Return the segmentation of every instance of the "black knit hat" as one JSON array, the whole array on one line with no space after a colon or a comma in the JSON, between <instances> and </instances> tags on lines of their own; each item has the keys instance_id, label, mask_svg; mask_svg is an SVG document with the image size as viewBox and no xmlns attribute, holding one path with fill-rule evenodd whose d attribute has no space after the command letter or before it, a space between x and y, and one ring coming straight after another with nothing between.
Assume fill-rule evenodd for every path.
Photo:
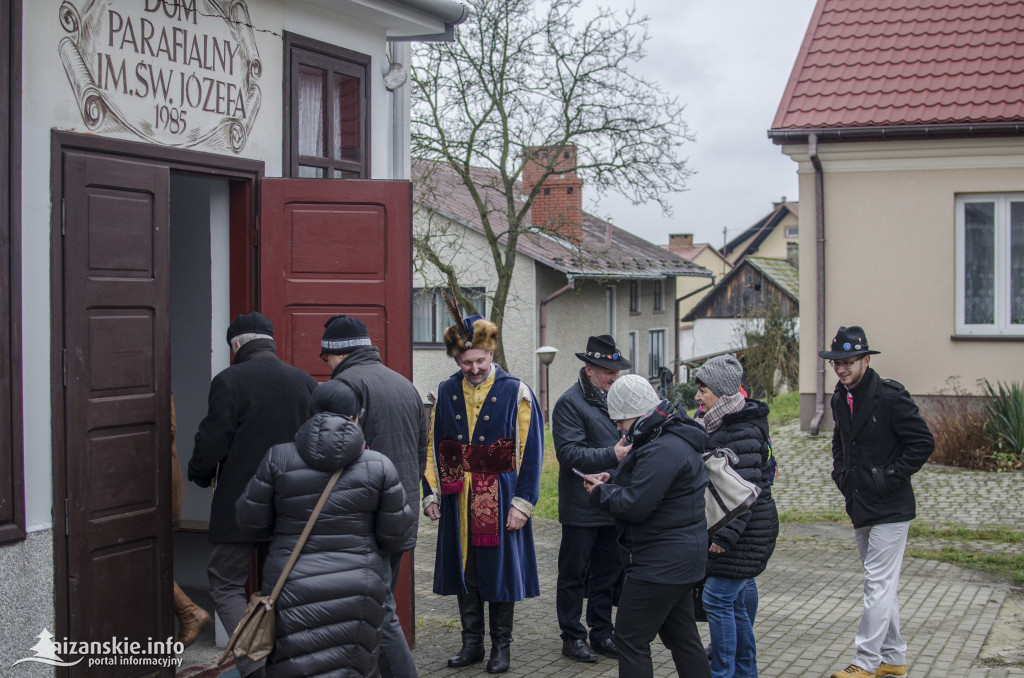
<instances>
[{"instance_id":1,"label":"black knit hat","mask_svg":"<svg viewBox=\"0 0 1024 678\"><path fill-rule=\"evenodd\" d=\"M361 394L347 383L336 379L331 379L315 387L310 396L310 416L325 412L350 417L361 414L362 402Z\"/></svg>"},{"instance_id":2,"label":"black knit hat","mask_svg":"<svg viewBox=\"0 0 1024 678\"><path fill-rule=\"evenodd\" d=\"M876 350L870 350L865 334L862 328L858 326L841 326L831 344L831 350L818 352L819 357L829 360L853 358L857 356L881 353Z\"/></svg>"},{"instance_id":3,"label":"black knit hat","mask_svg":"<svg viewBox=\"0 0 1024 678\"><path fill-rule=\"evenodd\" d=\"M234 338L240 335L254 333L267 335L268 337L273 338L273 326L270 320L258 312L254 312L247 314L240 314L236 318L228 327L226 335L227 342L230 346Z\"/></svg>"},{"instance_id":4,"label":"black knit hat","mask_svg":"<svg viewBox=\"0 0 1024 678\"><path fill-rule=\"evenodd\" d=\"M321 353L340 355L349 353L360 347L372 345L367 328L361 320L343 315L338 315L330 318L324 325L325 329L321 342Z\"/></svg>"}]
</instances>

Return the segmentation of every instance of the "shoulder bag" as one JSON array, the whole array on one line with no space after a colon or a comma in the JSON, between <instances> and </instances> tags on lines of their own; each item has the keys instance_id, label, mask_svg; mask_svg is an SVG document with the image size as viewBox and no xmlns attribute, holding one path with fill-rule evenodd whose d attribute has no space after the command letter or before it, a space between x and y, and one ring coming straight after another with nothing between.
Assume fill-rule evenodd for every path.
<instances>
[{"instance_id":1,"label":"shoulder bag","mask_svg":"<svg viewBox=\"0 0 1024 678\"><path fill-rule=\"evenodd\" d=\"M246 657L254 661L258 661L268 656L273 648L275 640L275 616L274 605L319 515L343 471L340 469L332 475L323 491L270 595L265 597L258 591L252 593L246 610L227 643L226 647L218 660L218 664L222 663L231 653L236 657Z\"/></svg>"},{"instance_id":2,"label":"shoulder bag","mask_svg":"<svg viewBox=\"0 0 1024 678\"><path fill-rule=\"evenodd\" d=\"M705 451L703 455L710 481L705 493L705 507L708 533L712 536L752 506L761 491L757 485L742 478L732 465L738 462L738 456L729 448L717 448L712 450Z\"/></svg>"}]
</instances>

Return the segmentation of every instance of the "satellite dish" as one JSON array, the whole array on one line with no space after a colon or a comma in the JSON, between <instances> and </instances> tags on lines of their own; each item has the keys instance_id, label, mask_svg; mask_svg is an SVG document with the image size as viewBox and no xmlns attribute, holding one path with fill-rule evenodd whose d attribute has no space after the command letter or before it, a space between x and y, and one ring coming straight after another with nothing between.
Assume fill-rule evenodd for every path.
<instances>
[{"instance_id":1,"label":"satellite dish","mask_svg":"<svg viewBox=\"0 0 1024 678\"><path fill-rule=\"evenodd\" d=\"M387 71L383 76L385 86L388 91L394 91L408 82L409 78L409 71L407 67L397 62L392 62Z\"/></svg>"}]
</instances>

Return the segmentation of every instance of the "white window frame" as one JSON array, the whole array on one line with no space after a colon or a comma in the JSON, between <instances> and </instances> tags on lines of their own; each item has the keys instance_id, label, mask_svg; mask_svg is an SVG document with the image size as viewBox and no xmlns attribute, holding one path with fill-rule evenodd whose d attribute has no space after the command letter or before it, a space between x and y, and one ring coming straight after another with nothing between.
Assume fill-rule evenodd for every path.
<instances>
[{"instance_id":1,"label":"white window frame","mask_svg":"<svg viewBox=\"0 0 1024 678\"><path fill-rule=\"evenodd\" d=\"M1024 193L1002 193L998 194L975 194L956 196L955 239L956 254L955 305L955 331L958 336L1024 336L1024 324L1010 324L1010 284L1011 264L1010 231L1010 204L1016 202L1024 203ZM971 203L995 203L994 217L995 221L994 236L995 275L994 286L994 322L990 324L967 324L966 319L966 231L965 206Z\"/></svg>"},{"instance_id":2,"label":"white window frame","mask_svg":"<svg viewBox=\"0 0 1024 678\"><path fill-rule=\"evenodd\" d=\"M605 291L605 299L607 323L607 333L612 336L615 337L616 303L615 286L606 286Z\"/></svg>"},{"instance_id":3,"label":"white window frame","mask_svg":"<svg viewBox=\"0 0 1024 678\"><path fill-rule=\"evenodd\" d=\"M668 332L667 328L652 328L648 330L648 374L649 378L654 378L659 376L660 368L667 366L665 364L668 360L668 348L667 344L668 338ZM661 352L662 364L657 365L652 373L652 361L655 356L653 341L655 334L660 334L662 338Z\"/></svg>"},{"instance_id":4,"label":"white window frame","mask_svg":"<svg viewBox=\"0 0 1024 678\"><path fill-rule=\"evenodd\" d=\"M429 294L432 302L432 336L431 340L414 340L414 347L444 346L443 331L454 322L451 318L440 292L440 288L421 288L413 288L414 305L415 309L415 297ZM484 308L478 310L486 317L487 294L485 287L463 287L464 293L475 293L481 295L481 303ZM410 320L413 337L416 337L416 317L414 312ZM463 313L468 315L468 311L461 309Z\"/></svg>"},{"instance_id":5,"label":"white window frame","mask_svg":"<svg viewBox=\"0 0 1024 678\"><path fill-rule=\"evenodd\" d=\"M785 238L790 239L799 237L799 226L789 226L785 228Z\"/></svg>"},{"instance_id":6,"label":"white window frame","mask_svg":"<svg viewBox=\"0 0 1024 678\"><path fill-rule=\"evenodd\" d=\"M633 365L630 369L630 373L636 374L639 360L639 331L635 330L629 331L628 340L628 358Z\"/></svg>"}]
</instances>

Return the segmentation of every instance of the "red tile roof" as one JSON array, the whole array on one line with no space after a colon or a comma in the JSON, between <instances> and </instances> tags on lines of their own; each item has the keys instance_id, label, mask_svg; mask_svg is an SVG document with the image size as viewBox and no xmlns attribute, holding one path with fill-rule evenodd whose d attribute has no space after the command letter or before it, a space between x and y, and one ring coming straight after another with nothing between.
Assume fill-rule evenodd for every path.
<instances>
[{"instance_id":1,"label":"red tile roof","mask_svg":"<svg viewBox=\"0 0 1024 678\"><path fill-rule=\"evenodd\" d=\"M776 139L786 130L1024 122L1024 0L819 0L813 15L769 135Z\"/></svg>"}]
</instances>

